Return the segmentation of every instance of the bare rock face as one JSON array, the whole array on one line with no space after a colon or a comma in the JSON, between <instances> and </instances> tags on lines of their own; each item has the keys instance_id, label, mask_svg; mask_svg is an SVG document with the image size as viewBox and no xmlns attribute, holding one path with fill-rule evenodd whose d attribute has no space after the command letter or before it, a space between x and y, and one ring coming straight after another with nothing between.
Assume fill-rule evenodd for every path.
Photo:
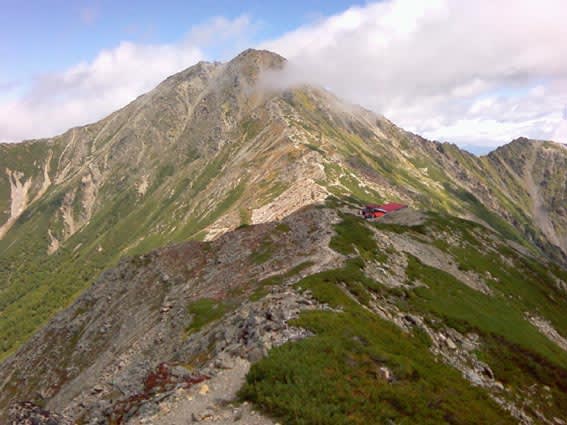
<instances>
[{"instance_id":1,"label":"bare rock face","mask_svg":"<svg viewBox=\"0 0 567 425\"><path fill-rule=\"evenodd\" d=\"M32 184L32 180L30 179L25 180L23 173L6 168L5 173L6 171L10 185L10 215L6 222L0 226L0 238L1 240L22 214L28 205L29 199L28 193Z\"/></svg>"}]
</instances>

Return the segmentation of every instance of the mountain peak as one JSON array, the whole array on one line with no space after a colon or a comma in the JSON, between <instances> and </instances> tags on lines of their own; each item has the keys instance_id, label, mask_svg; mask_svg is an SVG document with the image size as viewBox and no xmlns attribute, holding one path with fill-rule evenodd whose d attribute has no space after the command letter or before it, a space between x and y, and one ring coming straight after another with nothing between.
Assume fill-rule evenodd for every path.
<instances>
[{"instance_id":1,"label":"mountain peak","mask_svg":"<svg viewBox=\"0 0 567 425\"><path fill-rule=\"evenodd\" d=\"M266 50L246 49L229 61L224 63L216 61L212 62L206 61L201 61L167 78L164 82L177 82L189 79L195 76L207 74L211 74L219 68L223 68L234 76L237 74L245 75L256 78L262 72L269 69L275 70L280 69L284 66L286 59L276 53Z\"/></svg>"},{"instance_id":2,"label":"mountain peak","mask_svg":"<svg viewBox=\"0 0 567 425\"><path fill-rule=\"evenodd\" d=\"M278 54L269 50L249 48L243 51L231 60L230 63L249 62L258 63L262 63L268 65L282 65L286 62L285 58Z\"/></svg>"},{"instance_id":3,"label":"mountain peak","mask_svg":"<svg viewBox=\"0 0 567 425\"><path fill-rule=\"evenodd\" d=\"M244 78L249 83L255 83L258 79L261 73L270 70L277 70L282 69L286 62L286 59L279 55L270 51L264 50L246 49L226 64L226 73L232 78Z\"/></svg>"},{"instance_id":4,"label":"mountain peak","mask_svg":"<svg viewBox=\"0 0 567 425\"><path fill-rule=\"evenodd\" d=\"M495 156L505 154L518 154L521 152L528 152L534 150L547 149L551 149L551 151L558 151L562 152L562 148L566 147L560 143L552 141L544 140L530 139L526 137L519 137L506 144L499 147L490 153L490 155Z\"/></svg>"}]
</instances>

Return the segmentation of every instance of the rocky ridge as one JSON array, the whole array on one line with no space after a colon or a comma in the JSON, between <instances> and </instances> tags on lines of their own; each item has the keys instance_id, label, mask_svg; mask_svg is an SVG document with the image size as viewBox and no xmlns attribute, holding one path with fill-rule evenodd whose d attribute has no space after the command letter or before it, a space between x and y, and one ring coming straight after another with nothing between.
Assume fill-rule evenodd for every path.
<instances>
[{"instance_id":1,"label":"rocky ridge","mask_svg":"<svg viewBox=\"0 0 567 425\"><path fill-rule=\"evenodd\" d=\"M72 307L58 315L49 326L41 331L16 355L4 362L0 368L0 380L4 383L0 403L7 403L15 397L29 399L31 388L39 388L35 402L49 400L48 407L79 417L87 410L95 417L102 415L115 402L144 393L144 379L156 363L190 364L194 360L198 365L209 357L214 361L223 356L237 357L250 361L261 357L272 347L303 336L305 331L287 326L287 321L298 314L300 308L310 308L314 302L289 290L269 295L264 299L251 304L245 300L255 291L262 291L261 283L275 274L291 273L289 281L297 280L304 274L335 267L340 261L340 256L326 247L332 234L331 226L337 219L330 211L306 210L290 216L281 223L246 229L226 235L207 245L194 242L164 248L150 254L123 261L117 268L104 273L90 290L80 297ZM186 306L199 299L209 300L219 307L234 311L217 327L192 334L187 330L192 316ZM210 377L211 373L206 367L197 375Z\"/></svg>"}]
</instances>

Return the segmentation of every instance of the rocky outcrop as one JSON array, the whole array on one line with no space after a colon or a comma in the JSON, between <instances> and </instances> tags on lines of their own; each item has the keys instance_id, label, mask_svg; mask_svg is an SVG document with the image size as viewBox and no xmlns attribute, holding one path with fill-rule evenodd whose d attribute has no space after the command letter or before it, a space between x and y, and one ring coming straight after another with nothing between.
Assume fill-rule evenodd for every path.
<instances>
[{"instance_id":1,"label":"rocky outcrop","mask_svg":"<svg viewBox=\"0 0 567 425\"><path fill-rule=\"evenodd\" d=\"M525 315L529 321L544 335L549 339L559 346L563 350L567 351L567 338L563 337L548 321L543 318L536 315L530 314Z\"/></svg>"},{"instance_id":2,"label":"rocky outcrop","mask_svg":"<svg viewBox=\"0 0 567 425\"><path fill-rule=\"evenodd\" d=\"M258 361L274 347L310 336L305 330L288 325L288 321L297 317L301 311L322 308L313 300L290 289L279 287L261 301L244 304L217 324L203 331L193 335L177 350L173 361L178 364L187 364L188 360L201 356L208 352L207 361L191 372L178 366L171 369L171 373L189 377L159 391L155 391L153 396L143 399L136 408L129 406L125 409L121 400L117 403L122 411L127 410L131 412L130 416L124 419L124 423L141 424L145 423L162 424L172 423L177 419L193 417L193 422L205 421L215 423L224 423L239 417L247 423L272 424L270 420L259 415L255 415L237 402L236 397L237 392L242 386L251 363Z\"/></svg>"}]
</instances>

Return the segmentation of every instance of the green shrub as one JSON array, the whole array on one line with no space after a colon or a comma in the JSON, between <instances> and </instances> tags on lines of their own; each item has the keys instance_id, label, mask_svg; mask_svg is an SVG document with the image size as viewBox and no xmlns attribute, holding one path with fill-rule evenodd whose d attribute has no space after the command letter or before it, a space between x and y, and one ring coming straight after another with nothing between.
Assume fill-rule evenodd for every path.
<instances>
[{"instance_id":1,"label":"green shrub","mask_svg":"<svg viewBox=\"0 0 567 425\"><path fill-rule=\"evenodd\" d=\"M228 305L213 299L205 298L193 302L187 306L188 313L192 315L193 317L190 324L185 331L189 334L201 330L206 325L223 317L230 309Z\"/></svg>"}]
</instances>

